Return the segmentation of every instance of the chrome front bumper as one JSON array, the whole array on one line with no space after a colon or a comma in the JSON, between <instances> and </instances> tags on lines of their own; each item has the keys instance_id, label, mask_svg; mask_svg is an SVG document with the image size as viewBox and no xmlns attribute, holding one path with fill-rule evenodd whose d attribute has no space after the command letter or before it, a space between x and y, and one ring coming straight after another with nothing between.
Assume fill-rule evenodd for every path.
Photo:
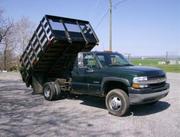
<instances>
[{"instance_id":1,"label":"chrome front bumper","mask_svg":"<svg viewBox=\"0 0 180 137\"><path fill-rule=\"evenodd\" d=\"M130 104L144 104L154 102L159 100L164 97L168 95L169 91L169 85L167 82L166 85L163 87L159 89L137 89L139 90L135 89L129 89L129 96Z\"/></svg>"}]
</instances>

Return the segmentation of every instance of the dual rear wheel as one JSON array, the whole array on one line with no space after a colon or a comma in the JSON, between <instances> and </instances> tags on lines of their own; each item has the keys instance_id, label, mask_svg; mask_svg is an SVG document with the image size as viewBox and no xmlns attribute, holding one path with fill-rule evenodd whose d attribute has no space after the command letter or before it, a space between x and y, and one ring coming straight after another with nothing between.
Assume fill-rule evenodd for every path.
<instances>
[{"instance_id":1,"label":"dual rear wheel","mask_svg":"<svg viewBox=\"0 0 180 137\"><path fill-rule=\"evenodd\" d=\"M61 91L59 87L59 85L54 82L48 82L44 84L43 89L43 94L45 99L51 101L56 99L60 97Z\"/></svg>"}]
</instances>

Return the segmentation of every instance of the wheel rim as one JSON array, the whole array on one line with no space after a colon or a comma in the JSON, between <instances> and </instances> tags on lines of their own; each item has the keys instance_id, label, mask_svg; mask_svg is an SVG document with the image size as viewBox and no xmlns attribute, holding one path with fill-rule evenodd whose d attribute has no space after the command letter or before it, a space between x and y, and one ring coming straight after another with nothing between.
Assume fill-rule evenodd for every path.
<instances>
[{"instance_id":1,"label":"wheel rim","mask_svg":"<svg viewBox=\"0 0 180 137\"><path fill-rule=\"evenodd\" d=\"M50 97L50 90L47 86L44 90L44 95L47 99L48 98Z\"/></svg>"},{"instance_id":2,"label":"wheel rim","mask_svg":"<svg viewBox=\"0 0 180 137\"><path fill-rule=\"evenodd\" d=\"M121 99L119 97L115 96L114 96L112 97L111 97L109 101L109 105L111 109L111 110L115 111L119 111L121 109L122 103Z\"/></svg>"}]
</instances>

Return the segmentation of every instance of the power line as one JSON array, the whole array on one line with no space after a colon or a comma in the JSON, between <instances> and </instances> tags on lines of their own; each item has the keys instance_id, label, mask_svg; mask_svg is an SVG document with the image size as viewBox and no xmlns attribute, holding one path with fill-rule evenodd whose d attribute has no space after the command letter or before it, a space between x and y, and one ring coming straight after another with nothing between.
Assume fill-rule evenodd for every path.
<instances>
[{"instance_id":1,"label":"power line","mask_svg":"<svg viewBox=\"0 0 180 137\"><path fill-rule=\"evenodd\" d=\"M95 27L96 30L100 25L104 19L107 15L109 12L109 50L112 51L112 9L115 8L120 4L128 0L121 0L117 2L114 4L113 5L112 0L109 0L109 8L108 9L102 17L98 23Z\"/></svg>"},{"instance_id":2,"label":"power line","mask_svg":"<svg viewBox=\"0 0 180 137\"><path fill-rule=\"evenodd\" d=\"M93 5L96 5L92 8L91 9L88 13L90 13L91 10L91 14L93 10L94 11L100 7L101 3L102 0L96 0L96 4ZM96 15L96 11L94 14L92 14L90 18L94 19L97 14Z\"/></svg>"},{"instance_id":3,"label":"power line","mask_svg":"<svg viewBox=\"0 0 180 137\"><path fill-rule=\"evenodd\" d=\"M109 9L108 9L102 17L98 23L95 27L96 30L101 24L105 17L107 16ZM114 4L112 4L112 6L113 8L117 8L118 5L127 1L128 0L120 0ZM100 4L100 0L98 5L97 3L98 7L99 7Z\"/></svg>"},{"instance_id":4,"label":"power line","mask_svg":"<svg viewBox=\"0 0 180 137\"><path fill-rule=\"evenodd\" d=\"M113 8L117 8L118 5L127 1L128 0L119 0L119 1L114 4L113 3Z\"/></svg>"},{"instance_id":5,"label":"power line","mask_svg":"<svg viewBox=\"0 0 180 137\"><path fill-rule=\"evenodd\" d=\"M97 29L105 18L108 14L108 11L110 10L107 10L98 23L95 27L95 29Z\"/></svg>"}]
</instances>

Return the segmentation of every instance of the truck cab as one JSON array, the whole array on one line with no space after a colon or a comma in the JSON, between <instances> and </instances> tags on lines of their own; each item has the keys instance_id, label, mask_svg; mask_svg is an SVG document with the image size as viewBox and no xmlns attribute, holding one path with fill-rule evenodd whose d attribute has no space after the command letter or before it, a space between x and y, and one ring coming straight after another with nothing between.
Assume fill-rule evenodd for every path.
<instances>
[{"instance_id":1,"label":"truck cab","mask_svg":"<svg viewBox=\"0 0 180 137\"><path fill-rule=\"evenodd\" d=\"M77 60L72 71L72 82L71 84L72 88L72 92L91 95L94 95L102 97L106 97L106 105L109 109L112 114L118 115L122 115L121 111L117 111L122 107L128 109L129 105L138 104L151 103L151 104L156 102L167 95L169 91L169 85L166 81L166 74L162 70L158 68L139 66L135 66L130 63L122 54L115 52L84 52L78 54Z\"/></svg>"}]
</instances>

